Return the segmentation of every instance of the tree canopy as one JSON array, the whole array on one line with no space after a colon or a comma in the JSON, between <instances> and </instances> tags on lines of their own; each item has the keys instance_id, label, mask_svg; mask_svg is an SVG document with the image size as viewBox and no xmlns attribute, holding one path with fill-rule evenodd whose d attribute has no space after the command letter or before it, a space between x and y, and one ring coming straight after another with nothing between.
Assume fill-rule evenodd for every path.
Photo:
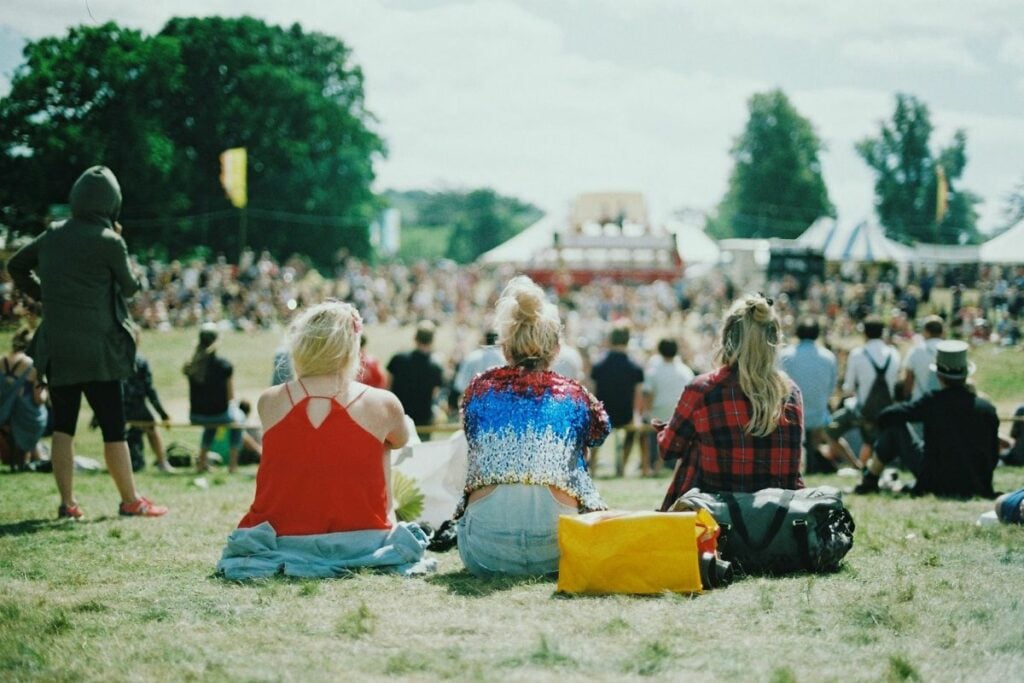
<instances>
[{"instance_id":1,"label":"tree canopy","mask_svg":"<svg viewBox=\"0 0 1024 683\"><path fill-rule=\"evenodd\" d=\"M734 165L730 177L727 191L707 225L707 232L716 237L774 237L793 238L799 235L818 217L836 214L822 176L819 155L824 148L810 121L801 116L781 89L753 95L748 101L749 119L742 134L737 138L731 150Z\"/></svg>"},{"instance_id":2,"label":"tree canopy","mask_svg":"<svg viewBox=\"0 0 1024 683\"><path fill-rule=\"evenodd\" d=\"M477 188L469 190L450 190L435 192L419 190L385 192L385 199L393 206L401 210L403 217L403 233L425 231L431 234L432 241L445 240L444 256L460 263L472 262L483 253L507 240L541 217L542 213L536 206L513 197L504 196L489 188Z\"/></svg>"},{"instance_id":3,"label":"tree canopy","mask_svg":"<svg viewBox=\"0 0 1024 683\"><path fill-rule=\"evenodd\" d=\"M39 227L49 205L65 202L74 177L96 162L110 166L120 179L125 197L123 222L133 248L164 247L173 255L198 243L233 254L240 250L239 217L226 198L219 182L219 154L228 147L248 148L248 246L269 249L281 256L298 251L325 265L342 249L363 256L369 252L368 227L382 204L371 192L374 160L385 153L385 144L373 129L374 119L364 106L363 76L348 47L337 38L304 30L297 24L284 29L250 17L232 18L172 18L155 37L112 24L74 28L64 37L45 38L26 45L24 62L13 76L11 93L0 102L0 204L8 221L17 228Z\"/></svg>"},{"instance_id":4,"label":"tree canopy","mask_svg":"<svg viewBox=\"0 0 1024 683\"><path fill-rule=\"evenodd\" d=\"M977 195L961 187L959 182L967 162L966 132L957 130L948 146L933 154L929 145L933 128L928 107L913 95L897 94L895 109L891 120L880 122L878 134L857 143L856 150L875 174L875 203L879 218L890 237L904 241L953 244L980 241L976 225L977 215L975 207L981 200ZM941 175L947 184L945 213L937 212Z\"/></svg>"}]
</instances>

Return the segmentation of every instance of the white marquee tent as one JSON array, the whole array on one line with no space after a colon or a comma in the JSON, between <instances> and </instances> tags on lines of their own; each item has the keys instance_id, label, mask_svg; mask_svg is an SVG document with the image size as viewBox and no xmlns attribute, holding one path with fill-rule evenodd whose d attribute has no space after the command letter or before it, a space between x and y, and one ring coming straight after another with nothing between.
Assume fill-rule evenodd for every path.
<instances>
[{"instance_id":1,"label":"white marquee tent","mask_svg":"<svg viewBox=\"0 0 1024 683\"><path fill-rule=\"evenodd\" d=\"M887 237L882 226L874 222L864 221L854 224L843 224L831 218L819 218L799 237L795 240L798 245L822 251L826 260L848 262L885 262L904 263L914 259L914 250Z\"/></svg>"},{"instance_id":2,"label":"white marquee tent","mask_svg":"<svg viewBox=\"0 0 1024 683\"><path fill-rule=\"evenodd\" d=\"M1024 220L1021 220L1004 232L982 244L980 248L980 260L985 263L1004 264L1024 264Z\"/></svg>"}]
</instances>

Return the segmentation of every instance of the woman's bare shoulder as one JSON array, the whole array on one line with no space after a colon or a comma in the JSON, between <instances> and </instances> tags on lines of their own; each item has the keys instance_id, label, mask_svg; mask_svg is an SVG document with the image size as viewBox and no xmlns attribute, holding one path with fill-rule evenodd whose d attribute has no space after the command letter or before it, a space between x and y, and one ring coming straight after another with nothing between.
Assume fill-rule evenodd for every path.
<instances>
[{"instance_id":1,"label":"woman's bare shoulder","mask_svg":"<svg viewBox=\"0 0 1024 683\"><path fill-rule=\"evenodd\" d=\"M263 391L257 402L257 410L264 432L282 419L290 410L292 406L292 401L286 384L281 384L269 388Z\"/></svg>"}]
</instances>

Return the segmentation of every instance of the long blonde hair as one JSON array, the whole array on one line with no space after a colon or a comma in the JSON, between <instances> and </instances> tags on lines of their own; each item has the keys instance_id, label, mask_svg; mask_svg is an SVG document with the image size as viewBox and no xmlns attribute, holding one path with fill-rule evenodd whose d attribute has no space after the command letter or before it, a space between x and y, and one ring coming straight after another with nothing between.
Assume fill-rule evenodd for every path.
<instances>
[{"instance_id":1,"label":"long blonde hair","mask_svg":"<svg viewBox=\"0 0 1024 683\"><path fill-rule=\"evenodd\" d=\"M769 299L760 294L748 296L735 302L725 320L722 331L721 347L718 356L723 364L736 367L739 377L740 388L752 404L751 419L745 427L746 432L755 436L767 436L776 429L782 416L784 402L790 392L789 385L776 365L776 358L781 336L780 324Z\"/></svg>"},{"instance_id":2,"label":"long blonde hair","mask_svg":"<svg viewBox=\"0 0 1024 683\"><path fill-rule=\"evenodd\" d=\"M359 369L359 355L362 320L357 310L350 304L337 301L327 301L308 308L295 318L289 328L287 343L296 377L336 374L340 374L346 382L354 379Z\"/></svg>"},{"instance_id":3,"label":"long blonde hair","mask_svg":"<svg viewBox=\"0 0 1024 683\"><path fill-rule=\"evenodd\" d=\"M557 306L548 301L542 289L526 276L517 276L508 283L496 304L495 324L504 353L510 364L530 368L545 368L552 363L558 352L561 327Z\"/></svg>"}]
</instances>

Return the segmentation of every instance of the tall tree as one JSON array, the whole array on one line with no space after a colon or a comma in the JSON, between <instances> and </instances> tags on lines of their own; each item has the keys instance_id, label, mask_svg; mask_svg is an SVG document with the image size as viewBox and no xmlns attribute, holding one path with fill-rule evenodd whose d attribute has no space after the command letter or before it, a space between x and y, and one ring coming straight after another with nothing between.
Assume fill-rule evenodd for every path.
<instances>
[{"instance_id":1,"label":"tall tree","mask_svg":"<svg viewBox=\"0 0 1024 683\"><path fill-rule=\"evenodd\" d=\"M776 237L793 238L800 235L816 218L836 213L822 177L819 155L823 146L810 121L799 114L781 89L753 95L748 102L749 118L743 132L736 140L731 151L734 164L726 194L718 205L715 215L707 220L707 231L715 237Z\"/></svg>"},{"instance_id":2,"label":"tall tree","mask_svg":"<svg viewBox=\"0 0 1024 683\"><path fill-rule=\"evenodd\" d=\"M297 24L285 29L248 17L234 18L172 18L159 35L179 41L185 73L180 91L179 116L167 122L178 145L180 180L202 212L228 207L219 183L219 153L227 147L248 147L249 166L250 244L282 254L292 251L307 254L322 263L330 262L341 247L362 256L369 252L368 226L380 206L369 188L374 176L372 161L385 152L384 143L371 128L373 117L365 110L362 70L351 62L351 51L338 39L318 33L306 33ZM210 239L230 250L237 234L232 219L204 227ZM259 210L318 215L322 220L290 222L288 216L260 216Z\"/></svg>"},{"instance_id":3,"label":"tall tree","mask_svg":"<svg viewBox=\"0 0 1024 683\"><path fill-rule=\"evenodd\" d=\"M75 28L64 38L45 38L26 47L26 61L14 76L11 94L0 102L0 180L24 180L3 185L0 202L7 214L39 215L49 203L62 202L75 175L88 165L105 162L120 176L125 194L124 221L134 248L160 243L172 254L200 244L234 255L241 248L237 213L231 210L219 182L219 155L226 147L248 147L249 225L247 244L285 256L293 252L309 255L322 265L330 264L341 249L364 256L369 251L368 226L381 204L371 191L374 160L386 152L383 142L373 129L374 118L365 110L362 71L352 63L350 50L337 38L303 31L297 24L285 29L249 17L229 18L173 18L157 36L150 37L110 24L97 28ZM198 214L209 217L199 221L179 217Z\"/></svg>"},{"instance_id":4,"label":"tall tree","mask_svg":"<svg viewBox=\"0 0 1024 683\"><path fill-rule=\"evenodd\" d=\"M1024 219L1024 179L1022 179L1012 191L1006 196L1006 204L1003 211L1006 222L1006 228L1011 227L1020 221Z\"/></svg>"},{"instance_id":5,"label":"tall tree","mask_svg":"<svg viewBox=\"0 0 1024 683\"><path fill-rule=\"evenodd\" d=\"M121 179L127 207L144 207L152 215L183 210L189 205L182 191L168 184L174 162L174 142L163 127L172 94L179 86L182 73L176 41L147 38L140 33L108 23L102 26L72 28L65 38L43 38L24 47L24 62L13 75L11 92L0 101L0 205L8 222L27 231L39 229L50 205L66 203L72 182L86 167L99 163L110 166ZM155 234L135 235L145 241L154 238Z\"/></svg>"},{"instance_id":6,"label":"tall tree","mask_svg":"<svg viewBox=\"0 0 1024 683\"><path fill-rule=\"evenodd\" d=\"M967 161L965 131L957 130L948 146L933 154L929 145L933 128L928 107L913 95L897 94L895 109L891 120L880 122L878 136L865 138L856 144L856 150L875 173L875 205L880 219L890 237L906 241L919 241L929 243L957 243L978 241L979 237L976 226L977 214L975 207L981 200L977 195L958 186ZM946 182L946 211L939 211L939 184Z\"/></svg>"}]
</instances>

